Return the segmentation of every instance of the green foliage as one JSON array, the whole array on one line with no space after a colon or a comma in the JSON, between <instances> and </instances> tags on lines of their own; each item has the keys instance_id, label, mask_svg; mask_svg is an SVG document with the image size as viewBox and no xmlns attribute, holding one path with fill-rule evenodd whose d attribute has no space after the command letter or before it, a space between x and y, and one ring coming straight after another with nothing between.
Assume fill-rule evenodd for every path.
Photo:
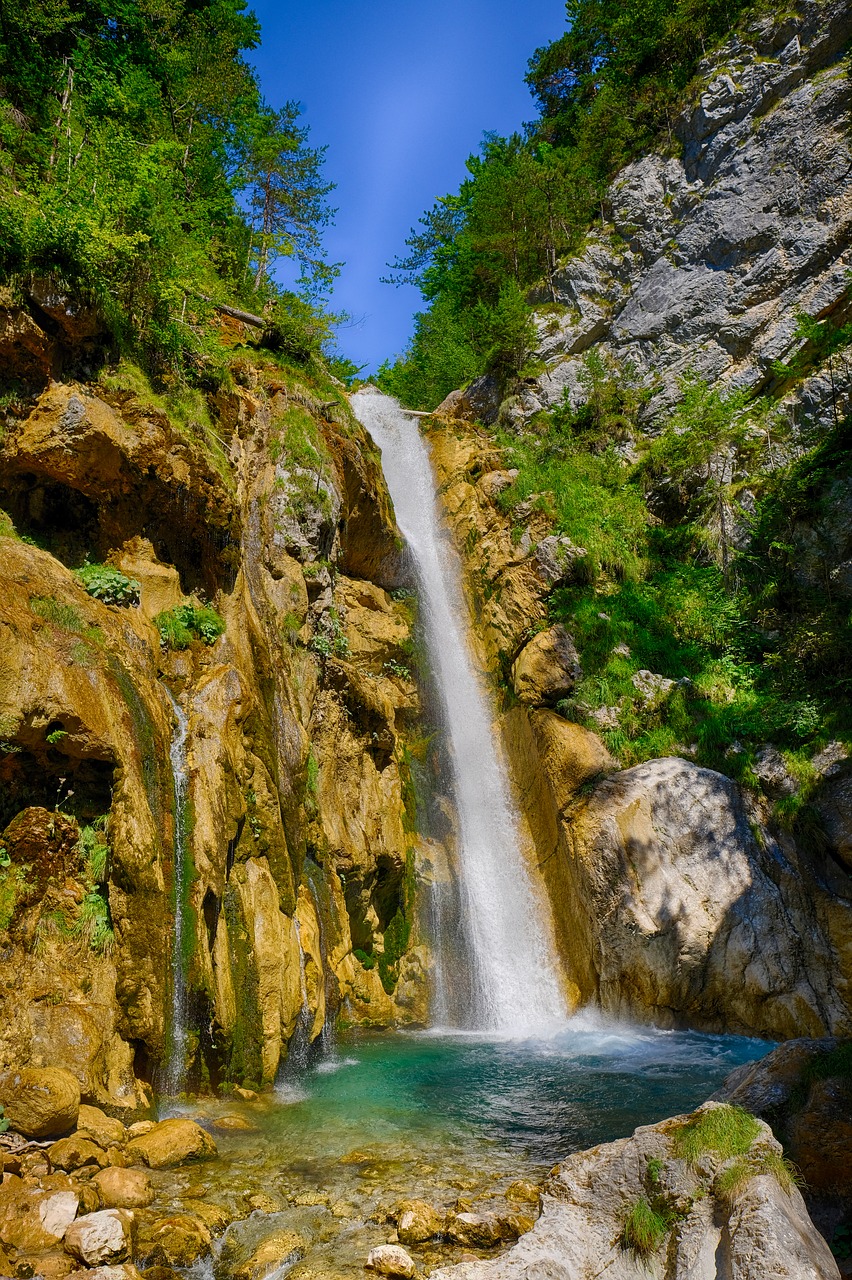
<instances>
[{"instance_id":1,"label":"green foliage","mask_svg":"<svg viewBox=\"0 0 852 1280\"><path fill-rule=\"evenodd\" d=\"M279 470L286 469L286 476L279 475L274 488L287 491L287 511L299 521L312 511L318 511L329 517L332 511L328 480L329 462L328 452L315 420L307 410L297 405L290 405L273 425L270 441L270 452L274 460L280 463Z\"/></svg>"},{"instance_id":2,"label":"green foliage","mask_svg":"<svg viewBox=\"0 0 852 1280\"><path fill-rule=\"evenodd\" d=\"M741 1108L725 1104L699 1113L692 1119L677 1128L672 1135L672 1145L675 1155L691 1164L697 1163L707 1152L717 1154L725 1160L746 1155L760 1132L760 1125L755 1117Z\"/></svg>"},{"instance_id":3,"label":"green foliage","mask_svg":"<svg viewBox=\"0 0 852 1280\"><path fill-rule=\"evenodd\" d=\"M635 579L641 575L646 563L646 533L648 518L641 492L628 483L629 477L619 458L611 450L602 455L578 453L560 457L549 457L536 438L525 437L521 444L508 446L507 458L520 472L515 484L500 495L501 506L510 511L522 502L532 501L535 506L553 516L556 532L567 537L585 553L575 570L594 582L604 574L620 579Z\"/></svg>"},{"instance_id":4,"label":"green foliage","mask_svg":"<svg viewBox=\"0 0 852 1280\"><path fill-rule=\"evenodd\" d=\"M104 641L103 633L98 626L89 624L76 607L59 601L52 597L31 597L29 602L31 611L44 619L58 630L79 638L70 644L68 652L72 662L83 667L93 667L99 662L98 650L102 648Z\"/></svg>"},{"instance_id":5,"label":"green foliage","mask_svg":"<svg viewBox=\"0 0 852 1280\"><path fill-rule=\"evenodd\" d=\"M368 971L374 968L377 962L377 957L373 954L369 954L361 949L354 949L353 954L365 970Z\"/></svg>"},{"instance_id":6,"label":"green foliage","mask_svg":"<svg viewBox=\"0 0 852 1280\"><path fill-rule=\"evenodd\" d=\"M167 417L170 423L201 449L229 487L233 487L232 471L222 443L215 431L205 395L201 389L176 380L159 390L155 389L152 379L140 365L125 355L100 374L99 382L108 399L117 392L123 405L128 391L143 409L150 409ZM205 353L205 377L209 377L211 363L221 354L212 349ZM223 374L220 380L226 382L227 376Z\"/></svg>"},{"instance_id":7,"label":"green foliage","mask_svg":"<svg viewBox=\"0 0 852 1280\"><path fill-rule=\"evenodd\" d=\"M0 1134L6 1133L9 1128L9 1120L5 1117L3 1105L0 1103Z\"/></svg>"},{"instance_id":8,"label":"green foliage","mask_svg":"<svg viewBox=\"0 0 852 1280\"><path fill-rule=\"evenodd\" d=\"M671 1224L670 1220L656 1209L651 1206L645 1198L640 1198L631 1206L622 1229L621 1240L622 1248L630 1250L640 1258L646 1259L654 1254L670 1230Z\"/></svg>"},{"instance_id":9,"label":"green foliage","mask_svg":"<svg viewBox=\"0 0 852 1280\"><path fill-rule=\"evenodd\" d=\"M85 876L92 889L105 883L107 878L107 869L110 852L108 841L104 830L105 820L99 819L95 823L81 827L78 843L78 850L83 863Z\"/></svg>"},{"instance_id":10,"label":"green foliage","mask_svg":"<svg viewBox=\"0 0 852 1280\"><path fill-rule=\"evenodd\" d=\"M839 385L849 380L848 366L844 356L843 371L845 377L841 376L839 353L852 344L852 323L840 324L832 317L821 322L803 312L797 312L793 341L800 343L796 353L789 362L775 362L772 367L776 375L786 381L797 381L814 368L828 365L835 428L839 426Z\"/></svg>"},{"instance_id":11,"label":"green foliage","mask_svg":"<svg viewBox=\"0 0 852 1280\"><path fill-rule=\"evenodd\" d=\"M323 630L313 636L308 646L311 651L324 658L335 656L345 658L349 656L349 644L340 618L336 610L332 608L322 617Z\"/></svg>"},{"instance_id":12,"label":"green foliage","mask_svg":"<svg viewBox=\"0 0 852 1280\"><path fill-rule=\"evenodd\" d=\"M757 429L755 418L761 415L754 405L746 413L747 395L743 392L725 393L709 386L694 375L687 375L680 383L681 399L662 434L653 443L646 458L645 471L658 487L674 489L678 507L692 524L693 536L700 536L703 544L720 563L726 582L730 581L733 530L730 508L738 467L757 456L765 441L765 433Z\"/></svg>"},{"instance_id":13,"label":"green foliage","mask_svg":"<svg viewBox=\"0 0 852 1280\"><path fill-rule=\"evenodd\" d=\"M413 407L431 409L451 390L490 368L507 385L529 359L529 348L523 321L524 293L535 284L539 302L555 301L554 277L559 261L579 248L595 218L606 223L606 184L625 163L653 142L674 147L673 122L698 62L748 6L747 0L715 0L699 6L692 0L567 0L567 33L532 56L527 79L542 113L523 133L506 138L486 133L479 154L467 159L468 174L458 192L440 197L405 241L409 252L390 267L393 282L417 284L429 308L418 317L409 350L378 374L381 387Z\"/></svg>"},{"instance_id":14,"label":"green foliage","mask_svg":"<svg viewBox=\"0 0 852 1280\"><path fill-rule=\"evenodd\" d=\"M205 357L208 297L238 302L254 313L286 294L273 282L272 269L278 258L294 257L302 267L301 285L308 293L326 288L336 271L324 261L320 236L331 215L326 200L330 187L322 178L323 151L311 147L294 102L275 112L262 101L256 76L245 57L258 44L258 22L241 0L164 0L153 9L148 0L129 0L116 11L90 0L72 6L24 0L4 12L0 41L0 141L5 158L0 187L0 277L22 280L46 276L90 304L116 339L143 349L152 368L167 379L192 377Z\"/></svg>"},{"instance_id":15,"label":"green foliage","mask_svg":"<svg viewBox=\"0 0 852 1280\"><path fill-rule=\"evenodd\" d=\"M781 1188L789 1195L795 1187L803 1185L803 1179L797 1168L779 1152L764 1148L759 1148L747 1158L738 1158L721 1170L714 1183L714 1190L719 1199L730 1205L751 1179L758 1176L767 1175L774 1177Z\"/></svg>"},{"instance_id":16,"label":"green foliage","mask_svg":"<svg viewBox=\"0 0 852 1280\"><path fill-rule=\"evenodd\" d=\"M394 991L398 978L398 963L408 946L412 924L407 912L398 909L383 934L383 950L378 957L379 974L384 989L389 995Z\"/></svg>"},{"instance_id":17,"label":"green foliage","mask_svg":"<svg viewBox=\"0 0 852 1280\"><path fill-rule=\"evenodd\" d=\"M541 132L555 142L589 156L591 162L619 167L663 130L668 131L697 62L714 42L726 34L746 5L719 0L698 6L688 0L629 0L623 5L610 0L566 0L568 31L559 39L535 52L526 78L542 111Z\"/></svg>"},{"instance_id":18,"label":"green foliage","mask_svg":"<svg viewBox=\"0 0 852 1280\"><path fill-rule=\"evenodd\" d=\"M775 820L805 840L823 841L813 800L819 779L810 758L832 738L852 740L852 619L845 601L799 574L800 526L831 527L838 489L852 478L852 423L845 423L787 466L776 465L782 430L770 407L712 389L689 375L682 382L683 398L660 435L647 439L639 426L644 397L631 370L619 370L591 352L580 378L586 399L578 406L567 399L520 434L493 433L519 477L497 500L514 521L513 541L525 537L532 507L551 516L553 531L568 538L575 550L565 556L566 582L550 593L550 621L564 623L578 646L583 674L573 693L556 710L602 733L611 752L627 766L661 754L684 754L756 787L755 754L769 741L781 750L797 791L775 802ZM657 698L645 699L633 682L645 670L676 683ZM745 482L754 500L747 516L737 509L737 495ZM625 461L612 442L629 441L635 462ZM618 724L602 730L595 714L603 711ZM739 521L739 545L733 535L734 519ZM741 549L746 528L751 542Z\"/></svg>"},{"instance_id":19,"label":"green foliage","mask_svg":"<svg viewBox=\"0 0 852 1280\"><path fill-rule=\"evenodd\" d=\"M210 646L225 632L225 622L211 605L199 603L189 600L171 610L161 612L154 619L163 646L174 651L185 650L196 640Z\"/></svg>"},{"instance_id":20,"label":"green foliage","mask_svg":"<svg viewBox=\"0 0 852 1280\"><path fill-rule=\"evenodd\" d=\"M138 582L112 567L101 564L87 564L73 571L87 592L91 595L107 604L130 606L139 605L140 587Z\"/></svg>"},{"instance_id":21,"label":"green foliage","mask_svg":"<svg viewBox=\"0 0 852 1280\"><path fill-rule=\"evenodd\" d=\"M115 936L106 891L102 889L92 889L85 896L81 905L78 919L74 926L74 935L84 940L93 951L99 954L110 954L114 948Z\"/></svg>"}]
</instances>

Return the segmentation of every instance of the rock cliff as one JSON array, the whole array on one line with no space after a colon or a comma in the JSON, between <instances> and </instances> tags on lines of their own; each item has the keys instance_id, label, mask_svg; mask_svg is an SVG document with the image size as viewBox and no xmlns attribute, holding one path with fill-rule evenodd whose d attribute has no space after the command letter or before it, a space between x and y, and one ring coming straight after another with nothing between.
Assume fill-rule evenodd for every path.
<instances>
[{"instance_id":1,"label":"rock cliff","mask_svg":"<svg viewBox=\"0 0 852 1280\"><path fill-rule=\"evenodd\" d=\"M739 1030L767 1037L848 1033L852 1016L852 885L848 873L848 768L840 742L813 763L815 835L779 822L770 800L796 789L776 748L760 747L752 786L744 789L714 769L698 767L687 738L670 755L621 770L597 734L621 729L621 706L600 706L567 720L584 663L559 598L600 597L598 619L609 620L607 593L618 594L624 566L589 568L586 550L554 528L552 492L517 500L504 446L517 438L538 484L569 484L547 462L587 448L592 464L609 444L622 483L662 429L691 372L713 389L765 394L787 422L784 458L802 454L802 436L836 431L850 409L848 368L807 360L795 379L778 365L808 351L796 319L800 313L838 327L848 319L850 265L849 42L852 26L848 5L828 1L752 19L704 61L666 149L631 162L613 181L602 204L602 221L554 275L556 297L533 294L540 371L502 399L494 379L481 379L445 400L428 429L444 507L464 562L484 657L503 689L505 743L554 906L561 952L577 1001L595 1000L612 1012L665 1024ZM846 600L848 480L840 469L821 507L789 528L792 584ZM592 352L614 387L630 385L637 395L632 427L616 417L613 438L584 440L579 416L564 428L540 415L541 408L577 411L595 394L588 361ZM747 462L722 451L737 496L723 516L737 526L738 546L748 549L755 482ZM633 670L628 703L647 715L678 691L673 672ZM673 537L688 515L651 489L646 520ZM689 550L701 564L700 537ZM600 521L621 518L608 506Z\"/></svg>"},{"instance_id":2,"label":"rock cliff","mask_svg":"<svg viewBox=\"0 0 852 1280\"><path fill-rule=\"evenodd\" d=\"M177 962L187 983L188 1060L182 1080L272 1081L295 1035L301 1053L338 1014L353 1022L423 1021L426 1006L425 961L414 918L412 794L404 750L421 714L410 654L413 610L399 538L376 454L337 388L300 375L247 348L232 355L230 377L194 420L180 421L126 367L91 383L35 382L8 413L0 451L0 652L0 845L4 849L1 1066L68 1066L76 1073L85 1101L131 1110L146 1102L151 1084L170 1052L169 1028ZM182 882L183 955L174 956L175 893ZM175 768L185 783L185 802L176 805ZM22 321L12 310L5 315L7 339Z\"/></svg>"},{"instance_id":3,"label":"rock cliff","mask_svg":"<svg viewBox=\"0 0 852 1280\"><path fill-rule=\"evenodd\" d=\"M597 1001L606 1011L663 1025L739 1031L774 1039L807 1034L848 1034L852 1019L852 892L847 874L826 849L805 849L771 823L768 806L724 776L685 759L667 758L620 770L597 735L552 710L574 678L577 656L559 627L547 628L547 597L570 573L570 547L566 556L543 511L531 509L520 540L499 504L499 494L511 479L489 437L475 427L438 416L428 431L445 514L466 562L469 593L485 660L507 689L501 725L521 804L534 838L538 861L553 903L558 942L575 1002Z\"/></svg>"},{"instance_id":4,"label":"rock cliff","mask_svg":"<svg viewBox=\"0 0 852 1280\"><path fill-rule=\"evenodd\" d=\"M537 320L544 373L525 394L525 411L556 402L566 389L573 398L581 397L582 357L592 346L624 368L630 364L655 392L644 410L650 420L677 398L677 377L691 369L709 381L756 391L779 388L773 362L787 358L796 347L796 313L843 323L847 315L852 209L848 120L850 88L846 58L852 18L843 0L822 4L811 1L795 13L761 16L700 65L697 90L673 127L673 154L649 154L624 168L605 195L606 225L590 234L583 250L556 273L554 284L557 306L542 311ZM838 389L826 369L799 387L789 399L789 413L831 418Z\"/></svg>"}]
</instances>

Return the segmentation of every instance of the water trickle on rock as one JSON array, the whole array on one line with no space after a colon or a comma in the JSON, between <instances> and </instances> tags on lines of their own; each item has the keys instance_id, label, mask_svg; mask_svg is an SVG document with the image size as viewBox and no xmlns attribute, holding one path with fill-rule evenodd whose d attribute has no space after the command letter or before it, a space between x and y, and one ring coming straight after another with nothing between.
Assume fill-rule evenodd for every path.
<instances>
[{"instance_id":1,"label":"water trickle on rock","mask_svg":"<svg viewBox=\"0 0 852 1280\"><path fill-rule=\"evenodd\" d=\"M170 690L163 684L175 717L175 726L170 747L170 762L173 780L174 826L173 846L174 878L173 888L174 906L174 930L171 965L172 977L172 1008L167 1059L162 1092L174 1098L185 1086L188 1035L188 1006L185 964L185 939L187 935L187 838L188 834L186 826L188 779L186 763L186 748L188 733L188 718Z\"/></svg>"},{"instance_id":2,"label":"water trickle on rock","mask_svg":"<svg viewBox=\"0 0 852 1280\"><path fill-rule=\"evenodd\" d=\"M458 958L448 965L443 951L459 952L443 926L438 898L435 1016L470 1029L524 1035L554 1031L567 1017L548 913L540 887L534 884L522 853L518 819L493 726L493 712L485 682L474 665L469 638L469 613L462 586L460 562L444 531L436 500L436 487L428 452L415 421L391 398L370 390L352 396L353 410L381 450L383 468L400 527L407 540L417 575L428 657L442 707L459 828L457 873L460 897L460 927L470 976L457 974ZM467 988L468 994L461 1009L452 988Z\"/></svg>"}]
</instances>

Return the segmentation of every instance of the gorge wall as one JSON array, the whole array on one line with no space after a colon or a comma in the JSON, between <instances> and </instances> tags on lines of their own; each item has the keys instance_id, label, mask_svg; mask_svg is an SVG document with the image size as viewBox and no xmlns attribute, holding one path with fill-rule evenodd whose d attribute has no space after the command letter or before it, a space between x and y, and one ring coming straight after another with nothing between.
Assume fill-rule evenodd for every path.
<instances>
[{"instance_id":1,"label":"gorge wall","mask_svg":"<svg viewBox=\"0 0 852 1280\"><path fill-rule=\"evenodd\" d=\"M179 1072L186 1085L273 1081L292 1041L301 1052L336 1020L382 1025L426 1019L426 961L414 915L414 801L407 754L422 712L411 658L413 611L400 542L376 453L336 386L295 373L245 345L232 354L230 388L217 393L211 417L176 421L128 365L97 381L53 381L33 375L32 352L63 346L74 359L74 334L58 339L39 330L28 306L8 306L4 314L7 353L16 350L33 393L8 408L0 453L0 579L0 839L4 863L1 1067L62 1065L76 1072L86 1100L131 1111L150 1096L150 1087L169 1056L177 882L185 881L181 967L186 981L187 1060ZM131 599L95 598L72 570L87 561L119 572ZM177 813L170 753L176 731L173 698L186 716L186 804ZM174 867L177 823L185 833L184 877Z\"/></svg>"},{"instance_id":2,"label":"gorge wall","mask_svg":"<svg viewBox=\"0 0 852 1280\"><path fill-rule=\"evenodd\" d=\"M852 1024L852 882L850 876L847 748L840 741L810 762L817 830L814 840L777 820L778 786L795 793L796 781L768 765L782 755L765 739L750 787L699 764L687 738L674 755L620 768L600 737L630 715L650 715L681 687L671 671L636 670L620 703L566 713L586 661L562 602L592 600L605 629L620 581L606 568L592 581L586 549L559 531L552 492L513 497L519 472L509 466L514 445L545 474L549 459L572 446L542 410L576 414L606 387L637 387L638 416L631 427L615 416L612 436L591 444L591 455L614 444L624 486L663 429L689 375L722 397L736 390L764 396L785 428L776 455L763 458L764 475L802 456L818 432L838 431L851 406L848 360L816 360L797 326L800 313L839 329L850 309L849 6L830 2L753 20L702 63L691 101L673 125L670 152L645 155L621 172L604 195L603 220L553 276L553 288L534 291L538 371L508 388L484 377L439 405L429 431L445 510L467 565L469 591L489 664L503 690L502 729L555 910L563 958L576 998L633 1018L776 1037L849 1032ZM849 597L848 468L841 461L823 483L824 505L809 518L789 517L790 581L845 602ZM760 483L757 466L727 444L682 483L693 494L716 475L729 484L721 516L734 530L737 549L757 557L750 524ZM650 525L674 528L688 516L672 497L674 482L667 475L647 499ZM797 376L777 362L803 360ZM728 760L744 748L733 740Z\"/></svg>"}]
</instances>

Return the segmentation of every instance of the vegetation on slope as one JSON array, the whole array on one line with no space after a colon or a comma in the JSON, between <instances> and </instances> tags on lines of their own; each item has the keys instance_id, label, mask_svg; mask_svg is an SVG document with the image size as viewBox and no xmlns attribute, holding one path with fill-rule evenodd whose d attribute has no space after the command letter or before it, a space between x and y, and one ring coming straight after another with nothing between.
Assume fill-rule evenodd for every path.
<instances>
[{"instance_id":1,"label":"vegetation on slope","mask_svg":"<svg viewBox=\"0 0 852 1280\"><path fill-rule=\"evenodd\" d=\"M115 6L96 0L25 0L2 8L0 23L0 276L32 304L34 280L46 281L36 295L64 290L93 306L109 340L142 351L148 367L167 381L200 376L208 361L202 325L210 298L265 315L280 347L302 357L317 349L328 334L329 320L315 302L337 270L324 259L320 234L330 215L322 171L323 150L312 148L293 102L276 111L265 102L245 56L258 42L258 23L242 0L123 0ZM303 268L299 295L281 290L272 277L275 260L294 255Z\"/></svg>"},{"instance_id":2,"label":"vegetation on slope","mask_svg":"<svg viewBox=\"0 0 852 1280\"><path fill-rule=\"evenodd\" d=\"M838 493L852 481L852 424L847 418L827 432L806 432L792 441L785 421L766 402L748 403L737 393L724 395L693 379L684 381L682 402L661 434L644 435L629 400L629 375L607 369L593 353L587 359L590 399L575 411L567 403L538 418L526 434L496 434L518 478L499 498L521 534L530 503L550 513L556 531L585 552L572 562L571 578L549 597L550 621L565 623L577 645L584 673L572 696L556 709L602 733L611 751L627 765L665 754L687 754L744 782L754 782L761 747L774 742L796 791L777 798L779 819L788 824L807 817L807 803L819 779L810 760L832 740L852 741L852 621L847 600L823 581L818 559L809 569L800 552L808 530L818 530L816 546L830 546ZM641 671L663 676L668 683L657 692L643 692Z\"/></svg>"},{"instance_id":3,"label":"vegetation on slope","mask_svg":"<svg viewBox=\"0 0 852 1280\"><path fill-rule=\"evenodd\" d=\"M557 710L600 732L623 764L679 753L753 784L765 744L774 743L787 778L776 791L777 817L785 823L810 823L809 801L820 779L811 760L832 741L851 742L852 643L848 602L824 577L839 493L852 479L851 427L835 406L833 425L792 427L771 401L715 390L694 377L682 380L680 406L667 423L647 423L642 413L650 392L630 369L605 362L594 349L586 356L581 407L566 400L520 429L491 429L518 478L499 498L521 541L531 507L546 510L556 532L584 550L549 603L551 622L563 622L575 639L584 672L579 686ZM606 220L605 191L616 170L648 146L673 146L672 127L701 57L758 4L695 4L690 0L567 0L568 32L532 57L528 77L541 113L522 136L487 138L458 193L440 198L407 243L411 253L394 267L395 278L419 284L427 304L408 352L380 373L382 387L414 407L431 408L451 390L484 373L495 374L504 394L513 392L517 377L536 373L529 299L547 310L556 263L579 250L594 220ZM844 354L852 338L852 325L799 317L800 353L791 365L776 367L777 393L823 367L835 392L849 379ZM811 563L802 563L802 546L815 530L821 550ZM654 688L643 687L643 671L664 679Z\"/></svg>"}]
</instances>

